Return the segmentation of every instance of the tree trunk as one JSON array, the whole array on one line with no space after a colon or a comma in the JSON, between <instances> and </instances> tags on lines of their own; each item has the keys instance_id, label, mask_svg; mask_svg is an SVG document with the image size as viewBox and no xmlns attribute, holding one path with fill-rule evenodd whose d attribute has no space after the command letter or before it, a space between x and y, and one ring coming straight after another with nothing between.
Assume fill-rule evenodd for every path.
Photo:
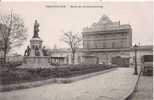
<instances>
[{"instance_id":1,"label":"tree trunk","mask_svg":"<svg viewBox=\"0 0 154 100\"><path fill-rule=\"evenodd\" d=\"M72 63L74 66L75 60L75 52L72 52Z\"/></svg>"},{"instance_id":2,"label":"tree trunk","mask_svg":"<svg viewBox=\"0 0 154 100\"><path fill-rule=\"evenodd\" d=\"M6 60L7 50L5 48L4 53L4 65L6 65Z\"/></svg>"},{"instance_id":3,"label":"tree trunk","mask_svg":"<svg viewBox=\"0 0 154 100\"><path fill-rule=\"evenodd\" d=\"M4 65L5 67L7 60L6 62L7 52L7 41L5 41L4 48Z\"/></svg>"}]
</instances>

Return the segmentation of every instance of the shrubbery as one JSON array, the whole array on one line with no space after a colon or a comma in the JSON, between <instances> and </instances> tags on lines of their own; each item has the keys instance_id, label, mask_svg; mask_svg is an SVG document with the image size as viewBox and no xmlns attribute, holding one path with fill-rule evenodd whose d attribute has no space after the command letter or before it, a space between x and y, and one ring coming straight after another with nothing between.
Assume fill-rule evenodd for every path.
<instances>
[{"instance_id":1,"label":"shrubbery","mask_svg":"<svg viewBox=\"0 0 154 100\"><path fill-rule=\"evenodd\" d=\"M0 64L0 68L1 67L14 68L18 66L22 65L22 62L8 62L5 64Z\"/></svg>"},{"instance_id":2,"label":"shrubbery","mask_svg":"<svg viewBox=\"0 0 154 100\"><path fill-rule=\"evenodd\" d=\"M90 73L103 70L110 68L111 68L111 67L103 65L70 65L67 67L61 68L57 68L55 72L56 73L56 77L71 77L84 74Z\"/></svg>"},{"instance_id":3,"label":"shrubbery","mask_svg":"<svg viewBox=\"0 0 154 100\"><path fill-rule=\"evenodd\" d=\"M94 72L101 71L107 69L112 68L111 66L109 67L110 66L100 65L69 65L66 67L57 66L56 68L45 68L29 69L28 69L10 68L12 69L8 68L4 69L0 71L0 76L1 82L0 84L10 84L26 82L33 81L42 80L51 78L55 78L58 77L56 78L72 77L81 75Z\"/></svg>"}]
</instances>

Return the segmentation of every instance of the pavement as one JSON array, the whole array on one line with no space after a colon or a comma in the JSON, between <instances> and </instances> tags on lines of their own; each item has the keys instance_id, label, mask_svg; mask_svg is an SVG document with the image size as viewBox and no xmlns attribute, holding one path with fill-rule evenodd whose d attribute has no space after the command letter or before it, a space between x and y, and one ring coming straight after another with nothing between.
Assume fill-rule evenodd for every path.
<instances>
[{"instance_id":1,"label":"pavement","mask_svg":"<svg viewBox=\"0 0 154 100\"><path fill-rule=\"evenodd\" d=\"M129 100L153 100L153 77L151 76L141 76L138 84L138 88L136 92L135 91Z\"/></svg>"},{"instance_id":2,"label":"pavement","mask_svg":"<svg viewBox=\"0 0 154 100\"><path fill-rule=\"evenodd\" d=\"M129 94L132 89L133 89L137 79L137 76L132 74L134 72L133 68L117 68L117 70L110 71L110 72L95 76L82 80L66 84L52 84L46 85L39 87L27 89L17 90L18 91L5 92L1 92L0 95L0 100L121 100L121 98L125 98L123 97Z\"/></svg>"}]
</instances>

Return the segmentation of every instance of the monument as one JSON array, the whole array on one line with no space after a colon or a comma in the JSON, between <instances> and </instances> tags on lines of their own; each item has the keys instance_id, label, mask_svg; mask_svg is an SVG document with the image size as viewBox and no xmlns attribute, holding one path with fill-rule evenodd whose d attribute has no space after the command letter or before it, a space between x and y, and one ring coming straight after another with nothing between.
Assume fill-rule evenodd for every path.
<instances>
[{"instance_id":1,"label":"monument","mask_svg":"<svg viewBox=\"0 0 154 100\"><path fill-rule=\"evenodd\" d=\"M42 42L43 42L39 36L39 22L38 24L37 20L35 20L34 27L34 33L32 39L30 41L30 46L27 46L27 47L24 54L23 65L28 68L38 68L51 67L49 63L49 56L47 56L45 49L45 47L42 47Z\"/></svg>"}]
</instances>

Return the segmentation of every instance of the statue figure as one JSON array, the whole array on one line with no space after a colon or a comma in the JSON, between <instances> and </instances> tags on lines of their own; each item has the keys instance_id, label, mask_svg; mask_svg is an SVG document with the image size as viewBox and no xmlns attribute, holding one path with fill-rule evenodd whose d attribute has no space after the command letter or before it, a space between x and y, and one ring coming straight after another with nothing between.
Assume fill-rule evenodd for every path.
<instances>
[{"instance_id":1,"label":"statue figure","mask_svg":"<svg viewBox=\"0 0 154 100\"><path fill-rule=\"evenodd\" d=\"M24 55L25 56L27 56L27 50L25 50Z\"/></svg>"},{"instance_id":2,"label":"statue figure","mask_svg":"<svg viewBox=\"0 0 154 100\"><path fill-rule=\"evenodd\" d=\"M25 51L24 56L30 56L30 52L31 50L29 46L28 45Z\"/></svg>"},{"instance_id":3,"label":"statue figure","mask_svg":"<svg viewBox=\"0 0 154 100\"><path fill-rule=\"evenodd\" d=\"M39 28L39 22L38 24L37 20L35 20L34 27L34 33L33 38L38 37L40 36L38 36Z\"/></svg>"},{"instance_id":4,"label":"statue figure","mask_svg":"<svg viewBox=\"0 0 154 100\"><path fill-rule=\"evenodd\" d=\"M45 45L42 50L43 56L47 56L47 51L45 47Z\"/></svg>"},{"instance_id":5,"label":"statue figure","mask_svg":"<svg viewBox=\"0 0 154 100\"><path fill-rule=\"evenodd\" d=\"M36 46L35 51L35 56L40 56L39 48Z\"/></svg>"}]
</instances>

